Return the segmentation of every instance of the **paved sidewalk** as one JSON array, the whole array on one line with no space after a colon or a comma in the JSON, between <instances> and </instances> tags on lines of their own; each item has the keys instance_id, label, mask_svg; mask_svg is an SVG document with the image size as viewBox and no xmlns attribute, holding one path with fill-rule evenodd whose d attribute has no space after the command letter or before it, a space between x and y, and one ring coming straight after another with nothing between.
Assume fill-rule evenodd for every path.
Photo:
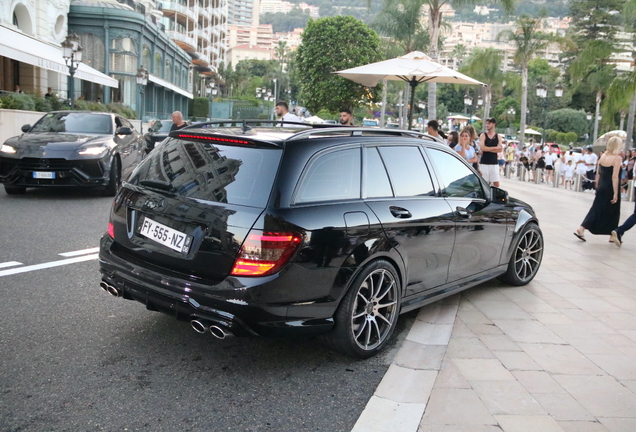
<instances>
[{"instance_id":1,"label":"paved sidewalk","mask_svg":"<svg viewBox=\"0 0 636 432\"><path fill-rule=\"evenodd\" d=\"M608 242L608 236L593 236L586 232L587 242L581 242L572 233L580 224L592 203L594 195L504 179L501 186L513 196L531 204L537 212L544 235L545 247L542 266L535 280L525 287L512 287L491 281L435 304L423 308L384 378L354 427L355 432L391 431L410 432L631 432L636 431L636 280L636 231L626 233L622 249ZM634 202L623 202L621 222L633 212Z\"/></svg>"}]
</instances>

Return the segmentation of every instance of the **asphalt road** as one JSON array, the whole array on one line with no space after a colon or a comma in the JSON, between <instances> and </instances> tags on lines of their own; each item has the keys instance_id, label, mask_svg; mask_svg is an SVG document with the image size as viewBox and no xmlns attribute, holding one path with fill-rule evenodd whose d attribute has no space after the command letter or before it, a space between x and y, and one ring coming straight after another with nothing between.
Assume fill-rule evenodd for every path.
<instances>
[{"instance_id":1,"label":"asphalt road","mask_svg":"<svg viewBox=\"0 0 636 432\"><path fill-rule=\"evenodd\" d=\"M294 431L347 431L351 429L388 368L395 351L415 318L417 311L402 316L390 348L380 355L366 361L356 361L332 352L313 338L287 340L277 339L232 338L221 340L194 332L189 325L162 314L148 311L139 303L111 297L99 288L98 264L96 258L48 268L33 269L34 265L70 259L58 254L98 247L98 239L106 229L111 200L91 191L29 190L22 196L7 196L0 187L0 407L0 431ZM21 273L9 274L16 269L31 269ZM1 266L14 261L22 264Z\"/></svg>"}]
</instances>

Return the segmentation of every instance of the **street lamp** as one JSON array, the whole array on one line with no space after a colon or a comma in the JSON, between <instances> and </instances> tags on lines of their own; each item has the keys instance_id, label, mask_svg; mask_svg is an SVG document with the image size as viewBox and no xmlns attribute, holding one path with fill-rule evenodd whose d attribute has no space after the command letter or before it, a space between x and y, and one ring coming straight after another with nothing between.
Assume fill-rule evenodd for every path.
<instances>
[{"instance_id":1,"label":"street lamp","mask_svg":"<svg viewBox=\"0 0 636 432\"><path fill-rule=\"evenodd\" d=\"M145 88L147 84L149 74L147 70L141 65L138 70L136 77L136 81L139 88L141 104L140 107L140 132L143 133L143 119L145 108Z\"/></svg>"},{"instance_id":2,"label":"street lamp","mask_svg":"<svg viewBox=\"0 0 636 432\"><path fill-rule=\"evenodd\" d=\"M213 99L217 94L216 83L213 81L209 81L206 87L206 91L208 95L209 99L208 116L211 120L212 118L212 103Z\"/></svg>"},{"instance_id":3,"label":"street lamp","mask_svg":"<svg viewBox=\"0 0 636 432\"><path fill-rule=\"evenodd\" d=\"M514 107L510 107L507 111L507 117L506 119L508 123L507 132L508 136L512 134L511 125L514 120L516 115L516 111Z\"/></svg>"},{"instance_id":4,"label":"street lamp","mask_svg":"<svg viewBox=\"0 0 636 432\"><path fill-rule=\"evenodd\" d=\"M473 99L468 92L467 92L464 97L464 104L467 109L470 118L469 119L469 123L473 123L472 114L472 109Z\"/></svg>"},{"instance_id":5,"label":"street lamp","mask_svg":"<svg viewBox=\"0 0 636 432\"><path fill-rule=\"evenodd\" d=\"M70 80L69 85L70 103L71 109L73 109L74 103L74 75L82 59L82 55L83 49L79 42L79 36L73 32L72 34L66 36L66 39L61 44L63 57L69 70Z\"/></svg>"},{"instance_id":6,"label":"street lamp","mask_svg":"<svg viewBox=\"0 0 636 432\"><path fill-rule=\"evenodd\" d=\"M544 83L539 83L536 87L536 95L543 100L544 118L544 125L542 135L542 141L545 145L546 140L545 137L545 132L547 128L547 115L548 109L550 102L548 95L548 88ZM555 86L555 97L559 98L563 96L564 88L560 83Z\"/></svg>"}]
</instances>

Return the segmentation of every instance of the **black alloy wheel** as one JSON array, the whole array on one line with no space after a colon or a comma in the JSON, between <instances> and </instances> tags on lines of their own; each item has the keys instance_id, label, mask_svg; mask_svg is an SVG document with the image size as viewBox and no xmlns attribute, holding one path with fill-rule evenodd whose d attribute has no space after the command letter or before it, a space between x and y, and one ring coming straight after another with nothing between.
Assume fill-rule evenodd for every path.
<instances>
[{"instance_id":1,"label":"black alloy wheel","mask_svg":"<svg viewBox=\"0 0 636 432\"><path fill-rule=\"evenodd\" d=\"M109 184L105 187L104 192L104 196L115 196L121 184L121 171L119 159L116 157L114 157L111 166L109 176Z\"/></svg>"},{"instance_id":2,"label":"black alloy wheel","mask_svg":"<svg viewBox=\"0 0 636 432\"><path fill-rule=\"evenodd\" d=\"M388 261L378 260L367 265L354 280L343 300L335 316L336 323L333 330L328 336L328 341L336 350L356 358L367 358L373 356L385 346L395 327L398 318L400 305L400 289L397 275L394 268Z\"/></svg>"},{"instance_id":3,"label":"black alloy wheel","mask_svg":"<svg viewBox=\"0 0 636 432\"><path fill-rule=\"evenodd\" d=\"M528 284L536 275L541 264L544 246L542 233L538 226L534 223L528 223L523 230L516 245L508 266L506 273L499 277L501 281L512 285L519 286Z\"/></svg>"}]
</instances>

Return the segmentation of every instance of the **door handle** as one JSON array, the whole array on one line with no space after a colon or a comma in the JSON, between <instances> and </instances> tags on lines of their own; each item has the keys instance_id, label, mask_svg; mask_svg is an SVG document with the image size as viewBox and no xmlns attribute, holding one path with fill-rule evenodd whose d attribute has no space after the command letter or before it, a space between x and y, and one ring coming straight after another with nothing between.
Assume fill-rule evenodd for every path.
<instances>
[{"instance_id":1,"label":"door handle","mask_svg":"<svg viewBox=\"0 0 636 432\"><path fill-rule=\"evenodd\" d=\"M471 218L471 214L467 209L463 207L457 206L456 209L456 215L457 215L464 218Z\"/></svg>"},{"instance_id":2,"label":"door handle","mask_svg":"<svg viewBox=\"0 0 636 432\"><path fill-rule=\"evenodd\" d=\"M412 217L412 215L409 211L405 209L400 207L390 206L389 209L392 215L397 218L408 218Z\"/></svg>"}]
</instances>

